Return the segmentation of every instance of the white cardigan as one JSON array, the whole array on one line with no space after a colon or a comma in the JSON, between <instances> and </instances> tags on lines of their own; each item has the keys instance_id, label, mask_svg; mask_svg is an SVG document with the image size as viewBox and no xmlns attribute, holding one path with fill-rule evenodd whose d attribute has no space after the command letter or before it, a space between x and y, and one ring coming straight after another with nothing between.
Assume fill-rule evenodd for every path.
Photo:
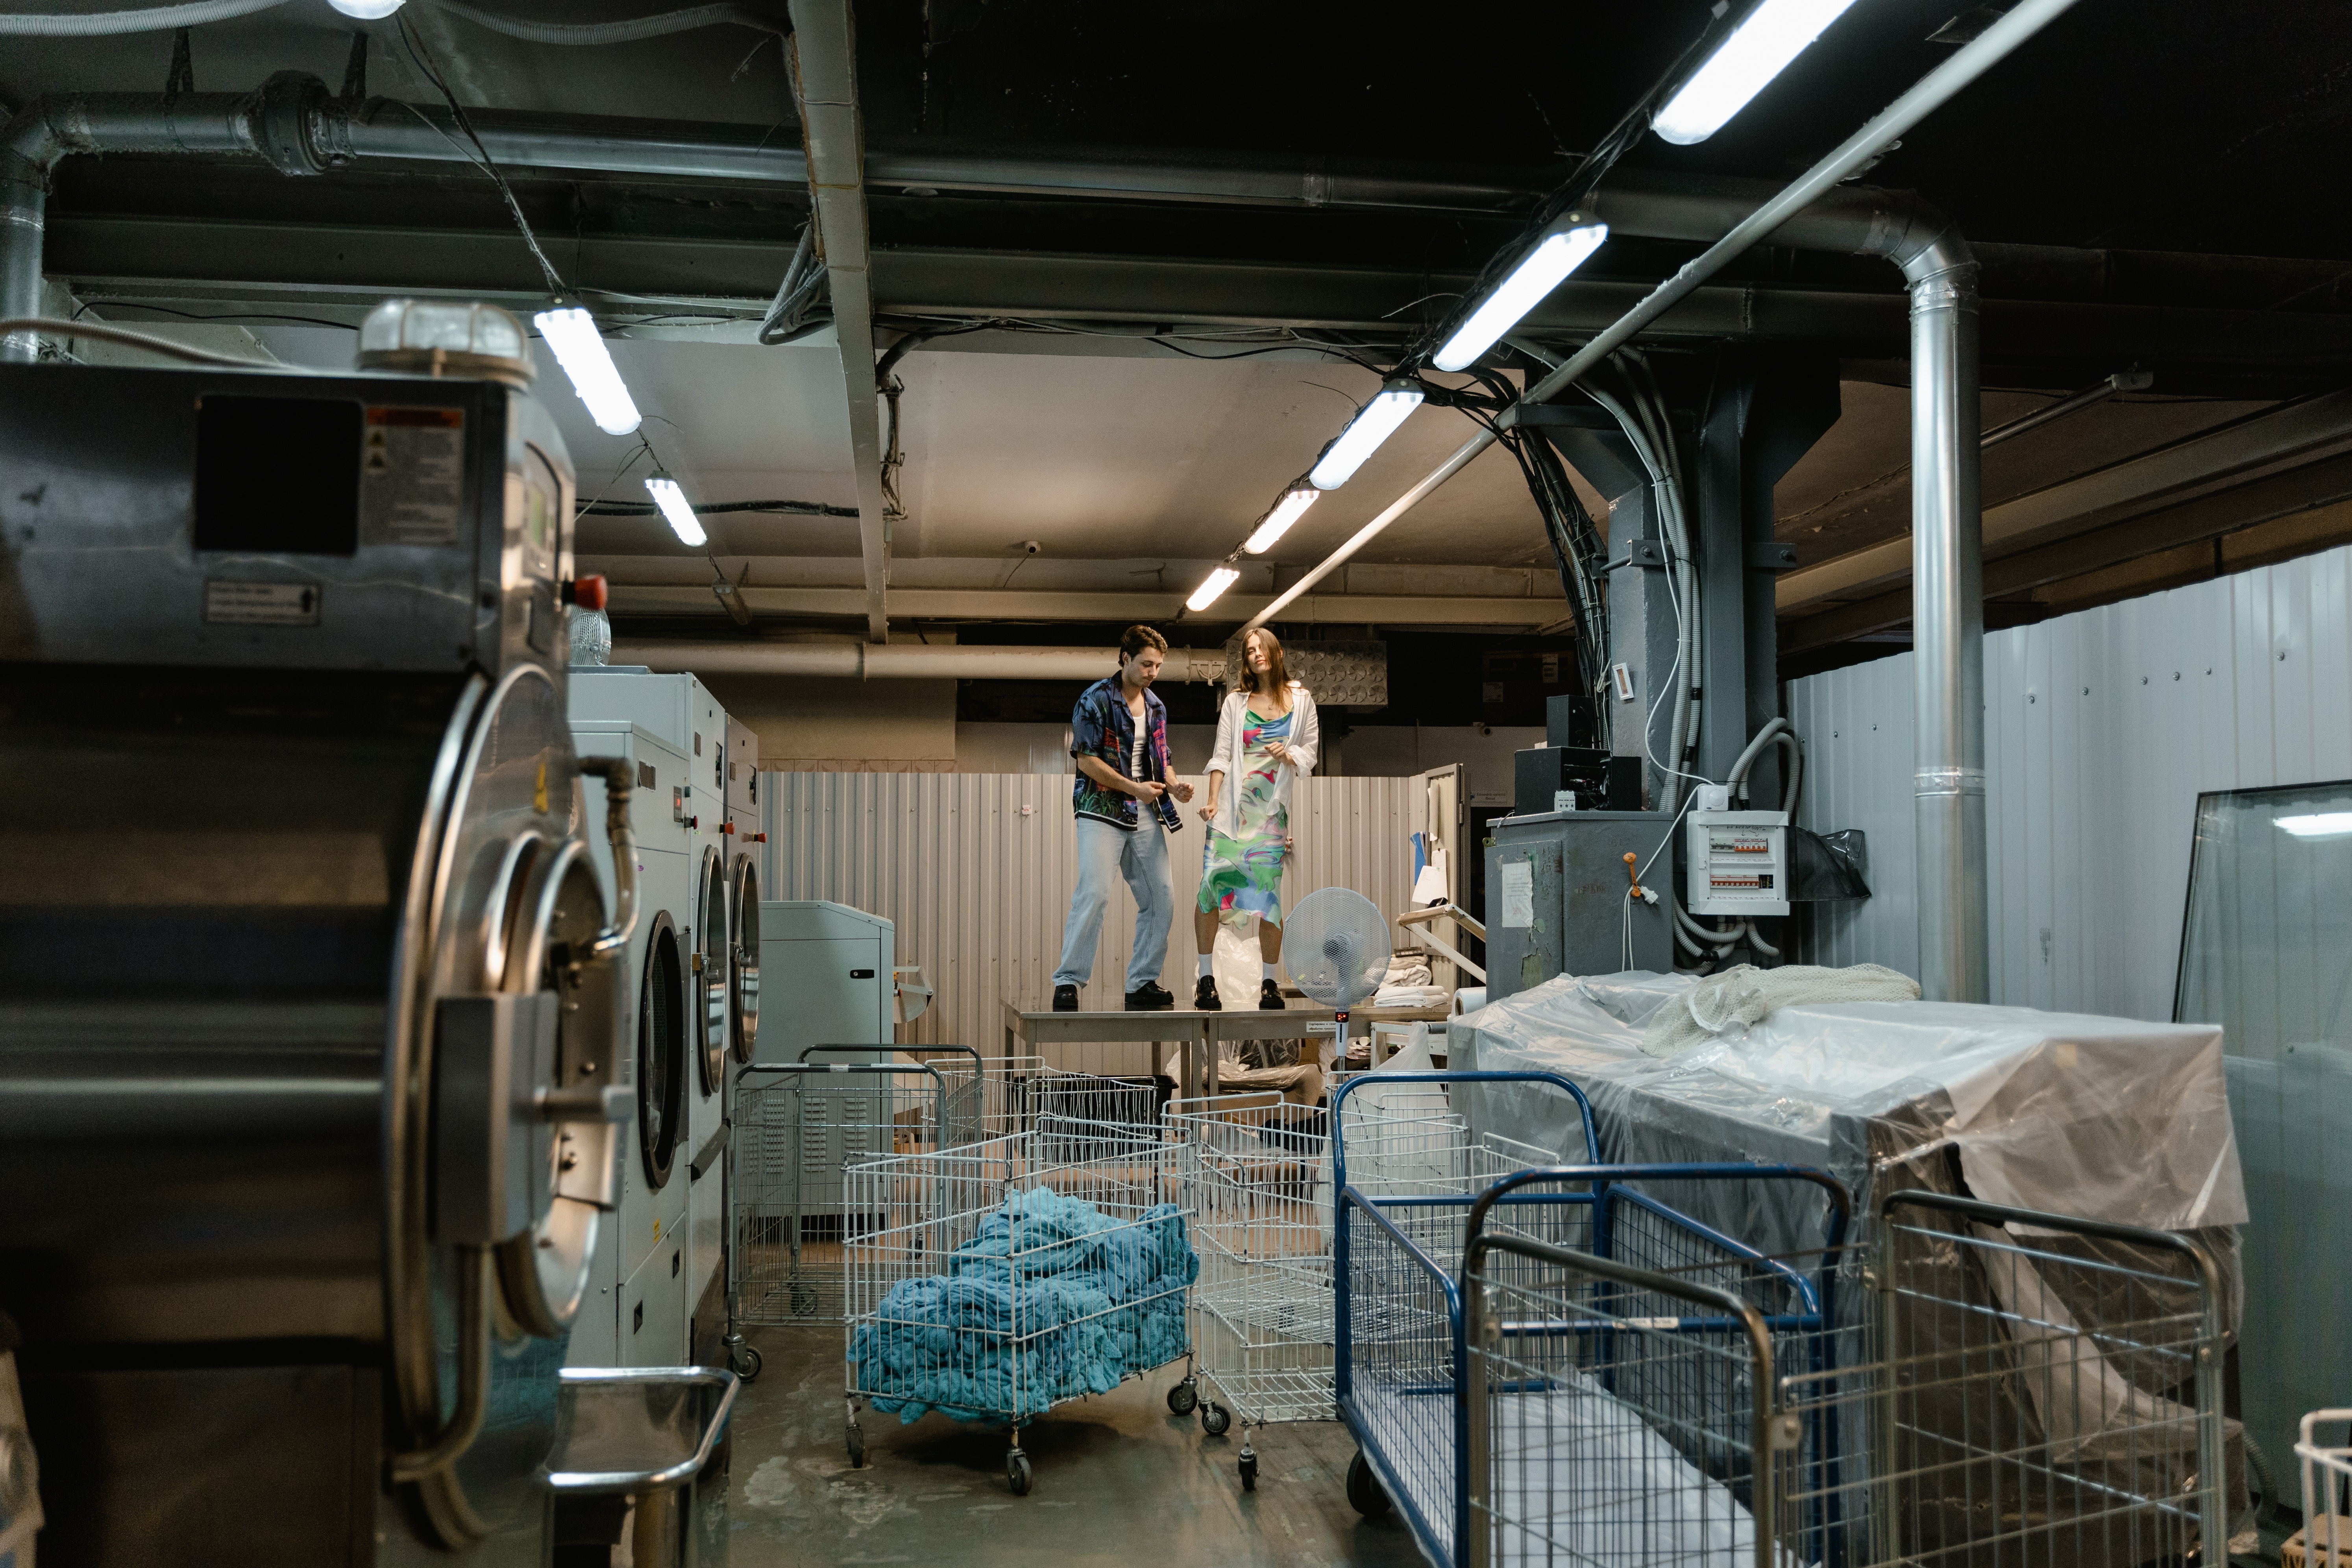
<instances>
[{"instance_id":1,"label":"white cardigan","mask_svg":"<svg viewBox=\"0 0 2352 1568\"><path fill-rule=\"evenodd\" d=\"M1228 837L1238 837L1237 806L1239 783L1244 770L1244 710L1252 693L1236 689L1226 697L1221 706L1216 741L1207 771L1226 775L1212 826ZM1319 730L1315 702L1307 689L1296 679L1290 683L1293 721L1286 746L1290 753L1289 764L1276 770L1276 804L1286 807L1295 778L1312 772L1319 756Z\"/></svg>"}]
</instances>

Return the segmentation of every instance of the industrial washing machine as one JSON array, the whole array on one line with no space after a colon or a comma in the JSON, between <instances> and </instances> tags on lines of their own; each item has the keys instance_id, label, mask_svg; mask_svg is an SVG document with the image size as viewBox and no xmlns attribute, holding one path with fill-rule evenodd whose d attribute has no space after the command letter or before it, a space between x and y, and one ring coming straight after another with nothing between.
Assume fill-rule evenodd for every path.
<instances>
[{"instance_id":1,"label":"industrial washing machine","mask_svg":"<svg viewBox=\"0 0 2352 1568\"><path fill-rule=\"evenodd\" d=\"M729 1137L727 1102L731 1085L732 957L731 854L738 843L726 810L730 719L706 686L691 674L658 674L633 666L575 668L572 711L628 721L661 738L683 756L685 772L670 800L687 858L689 885L676 916L689 994L684 1077L685 1112L677 1164L682 1245L675 1255L683 1298L678 1319L687 1359L714 1358L724 1324L724 1281L720 1275L726 1228L725 1157Z\"/></svg>"},{"instance_id":2,"label":"industrial washing machine","mask_svg":"<svg viewBox=\"0 0 2352 1568\"><path fill-rule=\"evenodd\" d=\"M20 784L0 822L0 1304L24 1331L18 1361L47 1521L43 1564L546 1563L565 1482L564 1414L614 1376L559 1373L610 1205L614 1145L635 1109L620 1074L623 960L640 926L625 811L590 812L582 773L625 808L632 777L575 754L566 723L566 605L603 588L572 581L572 472L556 428L531 397L521 329L491 308L394 301L368 319L356 371L0 365L0 769ZM706 1438L723 1429L728 1397L696 1385ZM609 890L591 868L598 852L625 869Z\"/></svg>"},{"instance_id":3,"label":"industrial washing machine","mask_svg":"<svg viewBox=\"0 0 2352 1568\"><path fill-rule=\"evenodd\" d=\"M574 1327L567 1362L572 1366L663 1366L690 1363L686 1297L688 1111L692 1092L695 989L689 942L695 919L692 858L680 806L688 766L683 753L630 720L583 716L596 711L591 683L574 680L569 728L583 756L612 757L622 763L634 786L628 805L636 856L640 917L623 964L620 1072L636 1095L633 1120L614 1144L614 1217L594 1255L583 1312ZM614 858L607 846L593 854L599 882L612 887ZM604 804L600 781L586 784L586 806L593 813Z\"/></svg>"}]
</instances>

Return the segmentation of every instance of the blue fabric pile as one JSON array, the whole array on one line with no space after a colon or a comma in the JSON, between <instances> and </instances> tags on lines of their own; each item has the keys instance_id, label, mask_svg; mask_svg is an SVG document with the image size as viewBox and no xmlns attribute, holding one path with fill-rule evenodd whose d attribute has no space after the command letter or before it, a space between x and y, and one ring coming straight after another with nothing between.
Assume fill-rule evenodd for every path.
<instances>
[{"instance_id":1,"label":"blue fabric pile","mask_svg":"<svg viewBox=\"0 0 2352 1568\"><path fill-rule=\"evenodd\" d=\"M948 1273L899 1280L851 1336L850 1357L876 1408L911 1423L935 1409L957 1420L1025 1423L1058 1401L1111 1391L1129 1373L1165 1363L1186 1352L1183 1291L1200 1273L1180 1208L1168 1203L1147 1209L1137 1222L1107 1215L1084 1201L1041 1187L1014 1194L982 1222L976 1236L947 1257Z\"/></svg>"}]
</instances>

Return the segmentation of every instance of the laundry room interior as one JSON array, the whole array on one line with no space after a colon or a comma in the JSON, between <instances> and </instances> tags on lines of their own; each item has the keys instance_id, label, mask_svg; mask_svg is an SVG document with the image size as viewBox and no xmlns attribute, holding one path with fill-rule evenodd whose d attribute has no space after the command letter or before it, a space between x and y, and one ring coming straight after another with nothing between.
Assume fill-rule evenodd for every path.
<instances>
[{"instance_id":1,"label":"laundry room interior","mask_svg":"<svg viewBox=\"0 0 2352 1568\"><path fill-rule=\"evenodd\" d=\"M1480 1568L2344 1568L2352 1554L2352 212L2312 183L2352 163L2352 16L2320 0L1669 0L1473 7L950 0L0 0L0 766L19 804L0 816L0 1568L793 1568L879 1563L1125 1568L1134 1561Z\"/></svg>"}]
</instances>

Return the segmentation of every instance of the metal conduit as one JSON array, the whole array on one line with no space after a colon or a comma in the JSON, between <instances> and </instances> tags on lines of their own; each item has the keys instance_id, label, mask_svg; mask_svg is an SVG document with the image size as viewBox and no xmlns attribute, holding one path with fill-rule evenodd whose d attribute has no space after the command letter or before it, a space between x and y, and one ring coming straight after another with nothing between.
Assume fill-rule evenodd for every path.
<instances>
[{"instance_id":1,"label":"metal conduit","mask_svg":"<svg viewBox=\"0 0 2352 1568\"><path fill-rule=\"evenodd\" d=\"M1115 672L1119 658L1115 649L1077 647L980 647L739 641L616 642L610 656L615 666L642 665L657 671L867 679L975 679L1023 680L1097 679ZM1160 679L1168 682L1221 680L1226 668L1225 651L1219 649L1169 648Z\"/></svg>"}]
</instances>

